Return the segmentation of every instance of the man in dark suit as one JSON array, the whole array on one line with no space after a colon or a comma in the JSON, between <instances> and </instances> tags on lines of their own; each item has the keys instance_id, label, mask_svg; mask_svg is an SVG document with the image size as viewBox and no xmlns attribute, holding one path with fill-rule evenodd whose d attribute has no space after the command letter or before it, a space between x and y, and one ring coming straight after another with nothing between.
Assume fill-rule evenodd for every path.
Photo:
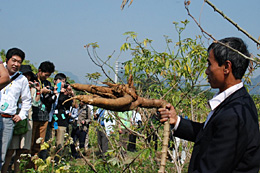
<instances>
[{"instance_id":1,"label":"man in dark suit","mask_svg":"<svg viewBox=\"0 0 260 173\"><path fill-rule=\"evenodd\" d=\"M220 90L209 102L211 110L205 122L200 123L180 118L176 113L174 107L170 104L163 108L159 109L161 116L161 123L170 119L171 127L174 131L175 136L194 142L194 146L192 155L189 166L189 172L218 172L222 173L229 172L253 172L258 173L260 165L260 136L257 111L254 103L241 81L250 61L238 53L219 42L223 43L227 45L249 57L250 55L245 44L241 39L232 37L220 40L216 43L212 43L208 49L209 56L207 60L208 64L206 71L208 77L208 81L212 88L216 88Z\"/></svg>"}]
</instances>

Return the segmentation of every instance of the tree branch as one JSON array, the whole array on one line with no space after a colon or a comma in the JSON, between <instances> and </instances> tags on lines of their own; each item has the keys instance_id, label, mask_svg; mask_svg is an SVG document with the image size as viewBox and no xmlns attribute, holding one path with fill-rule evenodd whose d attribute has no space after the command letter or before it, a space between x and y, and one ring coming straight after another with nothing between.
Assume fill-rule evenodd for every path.
<instances>
[{"instance_id":1,"label":"tree branch","mask_svg":"<svg viewBox=\"0 0 260 173\"><path fill-rule=\"evenodd\" d=\"M191 14L189 11L188 7L189 5L188 1L185 0L184 5L185 3L185 9L186 9L188 14L194 21L200 29L202 33L204 33L210 37L210 38L214 40L215 43L223 44L222 45L227 47L237 53L245 58L250 60L258 64L260 64L260 59L258 58L254 58L256 59L247 56L235 49L226 44L222 43L215 39L212 35L205 31L197 21ZM257 41L256 43L260 45L260 42ZM204 1L208 3L208 1L206 0ZM247 34L249 33L245 34L250 38ZM230 18L226 17L224 18L228 18L228 19ZM220 11L217 9L216 9L216 10ZM238 24L237 26L239 27ZM252 36L251 37L252 39Z\"/></svg>"},{"instance_id":2,"label":"tree branch","mask_svg":"<svg viewBox=\"0 0 260 173\"><path fill-rule=\"evenodd\" d=\"M204 0L206 3L214 9L214 11L218 12L222 17L228 21L233 25L240 31L243 33L249 38L253 41L258 45L260 45L260 42L252 36L245 30L242 28L236 23L231 19L224 14L223 11L221 11L209 1L208 0Z\"/></svg>"}]
</instances>

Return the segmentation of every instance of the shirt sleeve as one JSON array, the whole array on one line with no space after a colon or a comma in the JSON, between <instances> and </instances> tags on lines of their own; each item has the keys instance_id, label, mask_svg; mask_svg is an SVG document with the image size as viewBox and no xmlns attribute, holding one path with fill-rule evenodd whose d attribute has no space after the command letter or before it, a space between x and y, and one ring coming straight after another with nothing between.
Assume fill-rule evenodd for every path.
<instances>
[{"instance_id":1,"label":"shirt sleeve","mask_svg":"<svg viewBox=\"0 0 260 173\"><path fill-rule=\"evenodd\" d=\"M36 89L34 88L32 88L31 91L32 105L33 106L38 107L41 103L40 98L39 101L37 101L35 100L36 96Z\"/></svg>"},{"instance_id":2,"label":"shirt sleeve","mask_svg":"<svg viewBox=\"0 0 260 173\"><path fill-rule=\"evenodd\" d=\"M29 84L26 78L25 77L22 83L22 87L21 96L22 104L21 109L18 115L19 115L19 116L22 120L26 119L28 115L28 111L31 107L32 106L31 99L31 95L29 87Z\"/></svg>"},{"instance_id":3,"label":"shirt sleeve","mask_svg":"<svg viewBox=\"0 0 260 173\"><path fill-rule=\"evenodd\" d=\"M175 131L177 130L181 120L180 116L177 117L177 121L175 125L176 126L171 126L171 129Z\"/></svg>"}]
</instances>

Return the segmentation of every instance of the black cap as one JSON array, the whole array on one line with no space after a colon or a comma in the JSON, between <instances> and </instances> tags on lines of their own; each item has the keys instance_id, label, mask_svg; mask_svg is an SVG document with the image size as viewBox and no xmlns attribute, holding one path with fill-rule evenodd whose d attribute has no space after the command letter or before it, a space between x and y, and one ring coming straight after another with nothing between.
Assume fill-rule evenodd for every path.
<instances>
[{"instance_id":1,"label":"black cap","mask_svg":"<svg viewBox=\"0 0 260 173\"><path fill-rule=\"evenodd\" d=\"M28 74L30 75L32 79L30 80L35 80L35 77L34 73L33 73L30 65L22 65L21 64L20 71L23 75Z\"/></svg>"}]
</instances>

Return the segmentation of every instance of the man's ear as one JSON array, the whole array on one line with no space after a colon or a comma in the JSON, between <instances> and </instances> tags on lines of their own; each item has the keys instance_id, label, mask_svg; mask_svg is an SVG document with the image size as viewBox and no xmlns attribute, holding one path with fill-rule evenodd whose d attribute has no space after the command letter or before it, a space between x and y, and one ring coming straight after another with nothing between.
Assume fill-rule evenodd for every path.
<instances>
[{"instance_id":1,"label":"man's ear","mask_svg":"<svg viewBox=\"0 0 260 173\"><path fill-rule=\"evenodd\" d=\"M232 73L232 65L231 61L227 60L225 63L224 73L225 75L230 73L231 71Z\"/></svg>"}]
</instances>

